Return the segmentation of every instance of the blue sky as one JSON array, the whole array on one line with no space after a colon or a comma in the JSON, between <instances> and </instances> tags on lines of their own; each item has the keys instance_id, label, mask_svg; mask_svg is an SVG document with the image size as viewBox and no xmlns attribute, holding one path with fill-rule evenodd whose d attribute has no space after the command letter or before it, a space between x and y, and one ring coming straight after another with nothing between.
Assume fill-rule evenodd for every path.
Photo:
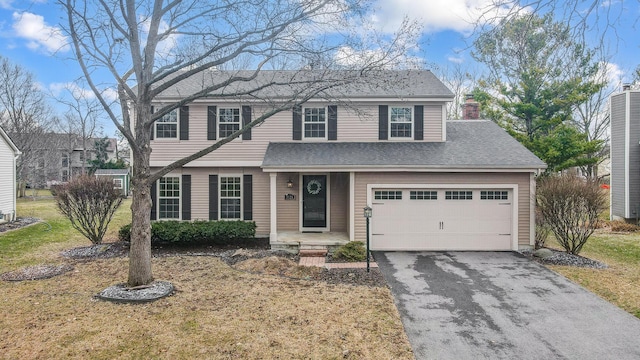
<instances>
[{"instance_id":1,"label":"blue sky","mask_svg":"<svg viewBox=\"0 0 640 360\"><path fill-rule=\"evenodd\" d=\"M64 21L63 13L54 0L0 0L0 55L32 72L44 89L54 92L81 76L79 69L71 57L68 39L60 29L59 24ZM487 5L492 0L376 0L377 13L371 17L383 31L391 31L400 24L405 14L409 14L424 27L418 45L417 55L436 71L457 66L481 73L482 67L474 63L470 53L470 36L473 29L472 23L480 16L481 11L477 9ZM612 85L630 81L632 72L640 63L640 1L602 0L594 10L599 19L591 22L602 30L607 17L613 21L613 27L607 30L605 42L609 50L608 66ZM113 136L113 127L105 122L105 131L108 135ZM601 38L592 34L591 41L596 42Z\"/></svg>"}]
</instances>

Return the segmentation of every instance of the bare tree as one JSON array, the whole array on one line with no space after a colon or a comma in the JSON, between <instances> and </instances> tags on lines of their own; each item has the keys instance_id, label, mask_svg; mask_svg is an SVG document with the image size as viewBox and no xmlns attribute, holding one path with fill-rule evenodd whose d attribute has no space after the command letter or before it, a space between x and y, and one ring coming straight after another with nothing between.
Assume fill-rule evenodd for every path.
<instances>
[{"instance_id":1,"label":"bare tree","mask_svg":"<svg viewBox=\"0 0 640 360\"><path fill-rule=\"evenodd\" d=\"M456 63L436 71L443 82L454 94L455 96L452 102L447 103L447 119L454 120L462 119L462 107L465 101L466 95L471 93L478 85L479 72L475 69L470 69L462 64Z\"/></svg>"},{"instance_id":2,"label":"bare tree","mask_svg":"<svg viewBox=\"0 0 640 360\"><path fill-rule=\"evenodd\" d=\"M41 168L41 157L38 151L43 149L42 136L50 128L53 118L45 101L46 97L36 84L33 75L20 66L13 64L8 60L0 56L0 124L11 137L13 141L22 153L16 164L19 187L19 196L25 196L25 186L27 182L35 183L37 179L37 169Z\"/></svg>"},{"instance_id":3,"label":"bare tree","mask_svg":"<svg viewBox=\"0 0 640 360\"><path fill-rule=\"evenodd\" d=\"M172 1L98 0L93 1L59 0L66 12L68 22L65 27L72 40L72 48L88 84L113 122L129 143L133 159L132 188L132 223L128 283L131 287L152 282L150 238L151 184L167 173L211 152L277 113L290 109L331 89L373 76L374 70L394 65L403 58L406 48L411 42L412 26L405 22L395 35L379 42L375 36L360 36L367 22L359 17L364 11L361 1L317 0L288 1L254 0L201 1L197 0ZM169 112L206 96L218 99L247 97L269 108L236 132L191 155L176 161L152 173L150 167L150 135L154 122ZM178 94L177 100L151 106L155 98L187 79L195 85L191 91ZM286 79L263 76L263 70L282 68L312 70L299 72ZM117 87L121 116L112 106L104 92L104 86ZM113 78L112 84L99 83L99 75ZM217 70L233 70L241 68L253 70L223 73ZM357 70L336 73L335 68ZM276 91L286 96L275 98Z\"/></svg>"},{"instance_id":4,"label":"bare tree","mask_svg":"<svg viewBox=\"0 0 640 360\"><path fill-rule=\"evenodd\" d=\"M59 127L66 133L75 135L79 138L82 154L80 159L81 165L81 174L86 174L87 164L87 149L93 139L99 131L99 122L100 116L103 112L103 108L92 92L88 92L82 88L83 82L68 84L64 89L64 93L59 95L54 95L55 99L66 108L62 122Z\"/></svg>"}]
</instances>

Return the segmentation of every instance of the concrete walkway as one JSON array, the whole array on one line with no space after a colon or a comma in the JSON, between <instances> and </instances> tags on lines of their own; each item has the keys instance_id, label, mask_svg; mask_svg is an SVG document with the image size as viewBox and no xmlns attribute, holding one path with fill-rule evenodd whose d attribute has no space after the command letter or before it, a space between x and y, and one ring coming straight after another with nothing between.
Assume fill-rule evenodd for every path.
<instances>
[{"instance_id":1,"label":"concrete walkway","mask_svg":"<svg viewBox=\"0 0 640 360\"><path fill-rule=\"evenodd\" d=\"M298 265L305 266L311 266L324 267L328 269L349 268L366 268L366 262L357 262L335 263L326 263L325 257L301 257ZM370 268L376 268L379 266L374 262L370 262Z\"/></svg>"},{"instance_id":2,"label":"concrete walkway","mask_svg":"<svg viewBox=\"0 0 640 360\"><path fill-rule=\"evenodd\" d=\"M640 320L558 274L516 253L500 252L375 252L375 257L385 278L391 289L405 329L417 359L629 359L640 360Z\"/></svg>"}]
</instances>

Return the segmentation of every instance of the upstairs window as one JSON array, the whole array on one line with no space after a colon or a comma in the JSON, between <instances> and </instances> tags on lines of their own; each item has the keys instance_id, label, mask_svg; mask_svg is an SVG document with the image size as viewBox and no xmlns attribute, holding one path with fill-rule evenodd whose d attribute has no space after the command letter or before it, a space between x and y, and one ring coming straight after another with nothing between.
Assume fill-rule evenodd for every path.
<instances>
[{"instance_id":1,"label":"upstairs window","mask_svg":"<svg viewBox=\"0 0 640 360\"><path fill-rule=\"evenodd\" d=\"M326 126L327 126L326 109L324 108L305 108L304 111L303 123L304 129L304 138L309 138L326 139L326 133L327 135Z\"/></svg>"},{"instance_id":2,"label":"upstairs window","mask_svg":"<svg viewBox=\"0 0 640 360\"><path fill-rule=\"evenodd\" d=\"M403 139L407 138L411 139L413 136L413 124L412 107L390 107L389 116L389 130L390 138Z\"/></svg>"},{"instance_id":3,"label":"upstairs window","mask_svg":"<svg viewBox=\"0 0 640 360\"><path fill-rule=\"evenodd\" d=\"M68 168L69 166L69 155L67 154L62 154L61 166L64 168Z\"/></svg>"},{"instance_id":4,"label":"upstairs window","mask_svg":"<svg viewBox=\"0 0 640 360\"><path fill-rule=\"evenodd\" d=\"M170 112L166 114L155 122L155 132L156 130L155 138L178 138L178 111L179 110L175 109Z\"/></svg>"},{"instance_id":5,"label":"upstairs window","mask_svg":"<svg viewBox=\"0 0 640 360\"><path fill-rule=\"evenodd\" d=\"M219 132L219 137L224 138L228 137L240 129L241 120L240 115L240 108L219 108L218 116Z\"/></svg>"}]
</instances>

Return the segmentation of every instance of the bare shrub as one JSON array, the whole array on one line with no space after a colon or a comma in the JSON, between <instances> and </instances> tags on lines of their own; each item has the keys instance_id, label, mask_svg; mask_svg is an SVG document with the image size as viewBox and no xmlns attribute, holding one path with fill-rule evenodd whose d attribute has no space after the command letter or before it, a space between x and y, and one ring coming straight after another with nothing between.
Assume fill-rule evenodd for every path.
<instances>
[{"instance_id":1,"label":"bare shrub","mask_svg":"<svg viewBox=\"0 0 640 360\"><path fill-rule=\"evenodd\" d=\"M569 253L578 254L598 225L598 215L605 207L605 198L600 190L597 181L592 179L583 179L573 175L546 176L538 182L537 195L537 207L544 218L544 222L548 225L562 247Z\"/></svg>"},{"instance_id":2,"label":"bare shrub","mask_svg":"<svg viewBox=\"0 0 640 360\"><path fill-rule=\"evenodd\" d=\"M540 210L539 207L536 207L535 222L535 242L534 246L536 250L544 247L547 239L551 231L551 230L548 224L546 224L545 219Z\"/></svg>"},{"instance_id":3,"label":"bare shrub","mask_svg":"<svg viewBox=\"0 0 640 360\"><path fill-rule=\"evenodd\" d=\"M59 211L71 221L71 225L94 244L100 244L102 241L113 215L122 202L122 198L119 189L115 189L111 180L106 178L97 178L85 175L76 178L68 183L62 186L57 189L56 201Z\"/></svg>"}]
</instances>

